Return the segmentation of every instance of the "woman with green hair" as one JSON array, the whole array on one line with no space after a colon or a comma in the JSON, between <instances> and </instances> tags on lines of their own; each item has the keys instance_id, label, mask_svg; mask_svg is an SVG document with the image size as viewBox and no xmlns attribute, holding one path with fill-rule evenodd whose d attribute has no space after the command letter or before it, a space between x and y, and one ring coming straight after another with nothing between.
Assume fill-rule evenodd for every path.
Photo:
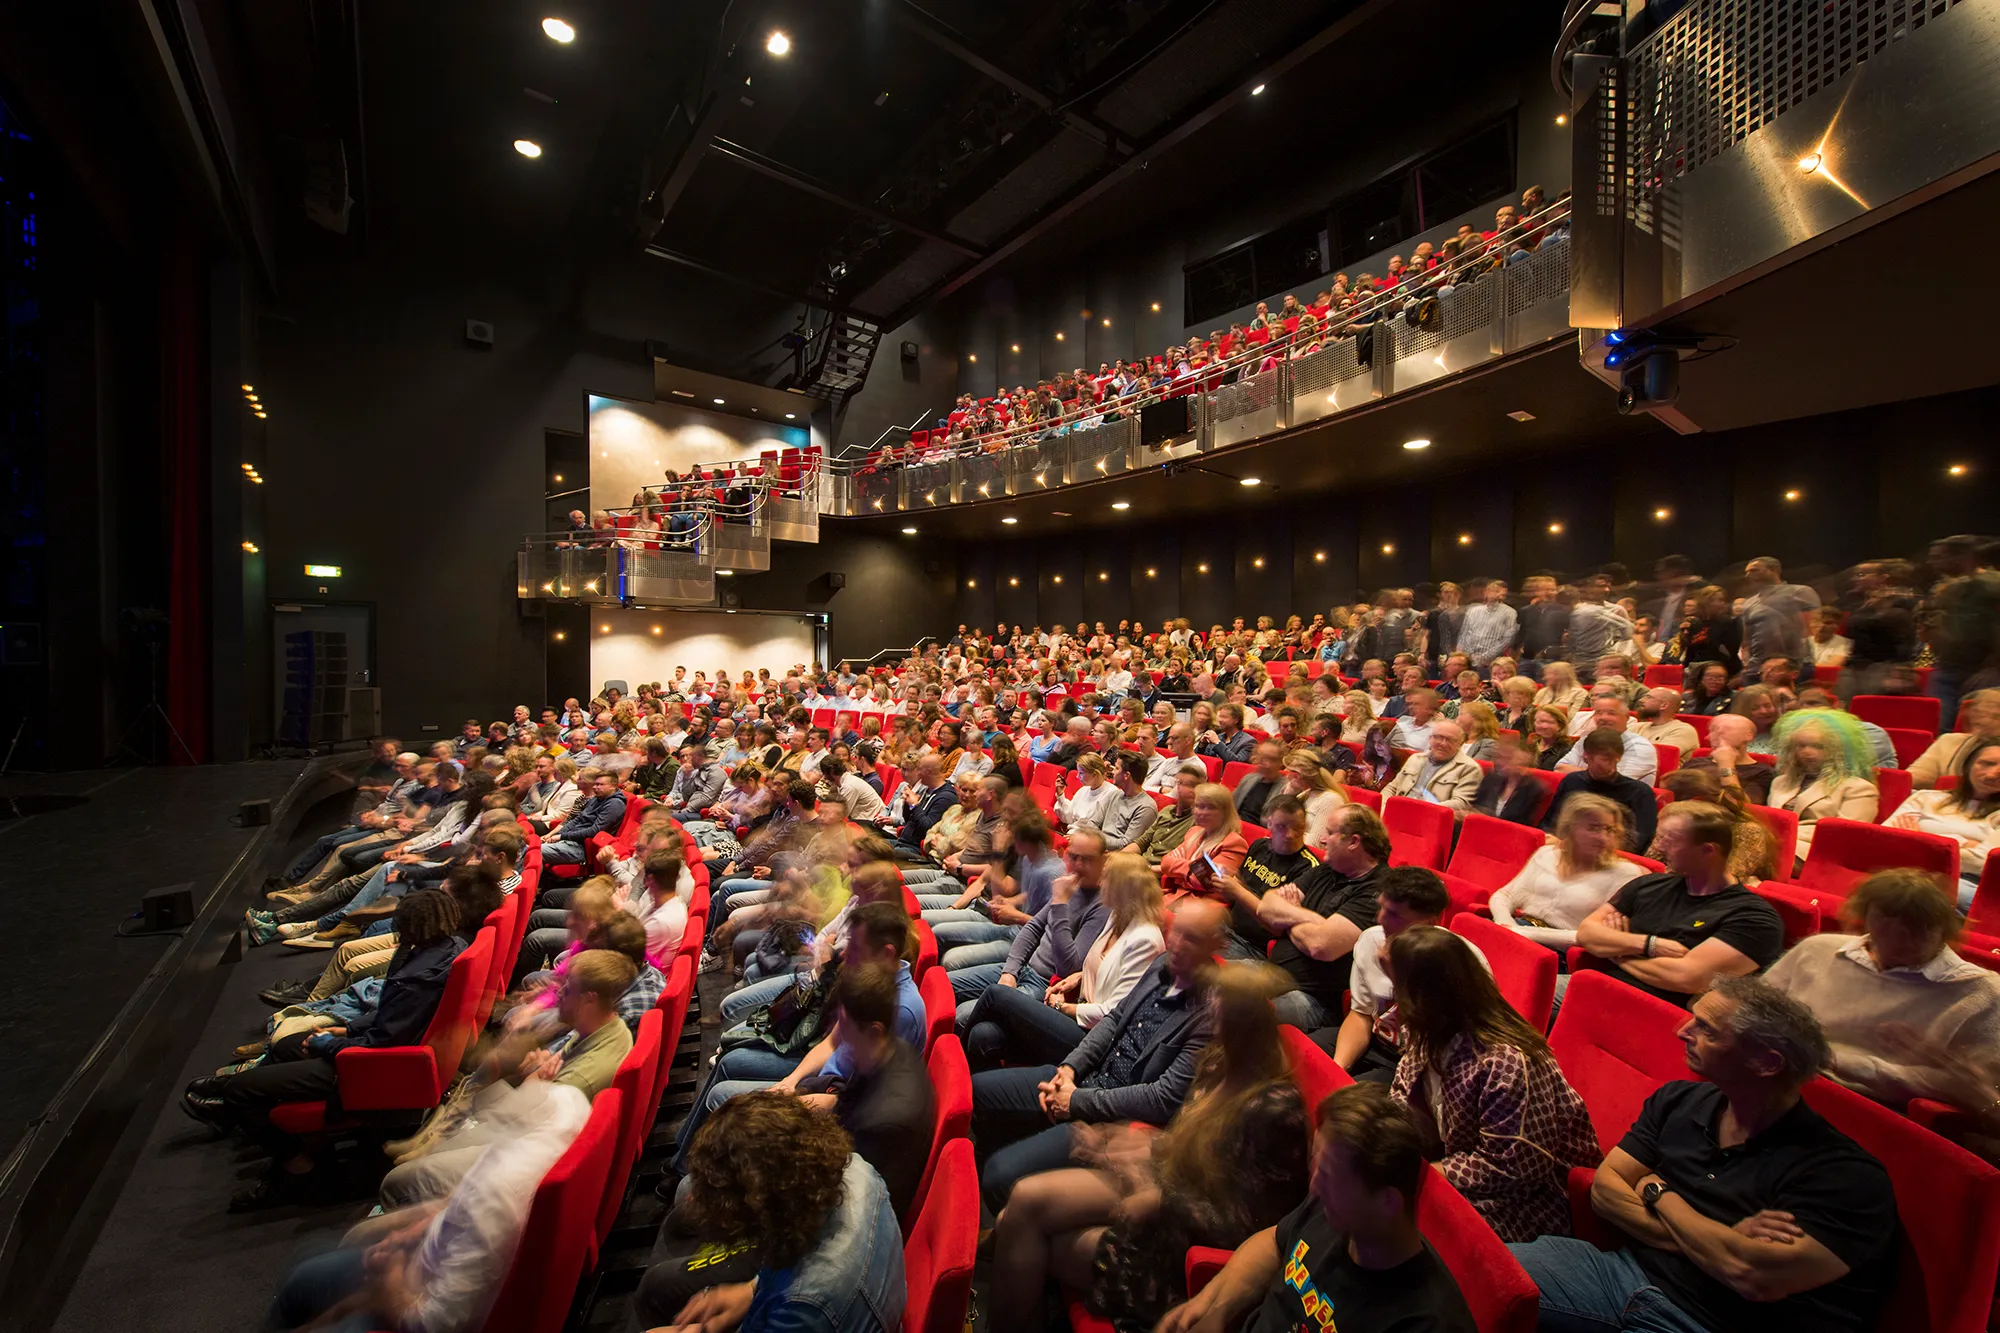
<instances>
[{"instance_id":1,"label":"woman with green hair","mask_svg":"<svg viewBox=\"0 0 2000 1333\"><path fill-rule=\"evenodd\" d=\"M1879 801L1871 744L1852 715L1836 709L1804 708L1785 713L1772 728L1778 772L1769 792L1768 806L1793 812L1798 816L1797 859L1802 864L1809 852L1816 821L1834 817L1871 823L1876 819Z\"/></svg>"}]
</instances>

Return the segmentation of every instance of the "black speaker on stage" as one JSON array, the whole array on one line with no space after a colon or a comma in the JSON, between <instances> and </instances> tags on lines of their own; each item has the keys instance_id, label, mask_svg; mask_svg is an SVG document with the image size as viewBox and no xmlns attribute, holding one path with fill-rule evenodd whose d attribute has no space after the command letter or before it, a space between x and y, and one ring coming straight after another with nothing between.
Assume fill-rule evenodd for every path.
<instances>
[{"instance_id":1,"label":"black speaker on stage","mask_svg":"<svg viewBox=\"0 0 2000 1333\"><path fill-rule=\"evenodd\" d=\"M142 901L143 930L148 932L178 930L192 925L193 917L192 884L171 886L146 895Z\"/></svg>"},{"instance_id":2,"label":"black speaker on stage","mask_svg":"<svg viewBox=\"0 0 2000 1333\"><path fill-rule=\"evenodd\" d=\"M271 822L271 801L267 799L244 801L239 808L238 823L244 827L266 826Z\"/></svg>"}]
</instances>

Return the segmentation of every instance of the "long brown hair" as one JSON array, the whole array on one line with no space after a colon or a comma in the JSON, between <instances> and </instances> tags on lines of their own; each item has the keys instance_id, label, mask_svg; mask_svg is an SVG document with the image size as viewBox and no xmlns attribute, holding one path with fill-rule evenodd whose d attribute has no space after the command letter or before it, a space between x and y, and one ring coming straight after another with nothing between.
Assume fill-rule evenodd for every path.
<instances>
[{"instance_id":1,"label":"long brown hair","mask_svg":"<svg viewBox=\"0 0 2000 1333\"><path fill-rule=\"evenodd\" d=\"M1547 1043L1501 996L1493 979L1464 942L1444 928L1423 925L1402 932L1389 946L1398 1010L1412 1049L1434 1068L1461 1034L1479 1045L1505 1044L1516 1047L1532 1058L1549 1058Z\"/></svg>"},{"instance_id":2,"label":"long brown hair","mask_svg":"<svg viewBox=\"0 0 2000 1333\"><path fill-rule=\"evenodd\" d=\"M1291 985L1282 972L1269 964L1247 963L1215 968L1207 981L1216 1013L1213 1034L1202 1052L1186 1102L1155 1146L1155 1157L1163 1182L1198 1192L1190 1197L1221 1198L1237 1186L1230 1177L1234 1164L1215 1151L1216 1145L1247 1104L1271 1086L1292 1081L1271 998Z\"/></svg>"}]
</instances>

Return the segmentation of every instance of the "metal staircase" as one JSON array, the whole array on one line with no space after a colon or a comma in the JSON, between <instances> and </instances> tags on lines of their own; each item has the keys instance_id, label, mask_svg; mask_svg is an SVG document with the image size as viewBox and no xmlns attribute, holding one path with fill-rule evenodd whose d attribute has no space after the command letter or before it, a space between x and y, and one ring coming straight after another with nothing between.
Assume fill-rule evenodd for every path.
<instances>
[{"instance_id":1,"label":"metal staircase","mask_svg":"<svg viewBox=\"0 0 2000 1333\"><path fill-rule=\"evenodd\" d=\"M821 335L819 353L805 388L806 394L825 400L836 412L864 383L883 334L879 325L850 313L836 313Z\"/></svg>"}]
</instances>

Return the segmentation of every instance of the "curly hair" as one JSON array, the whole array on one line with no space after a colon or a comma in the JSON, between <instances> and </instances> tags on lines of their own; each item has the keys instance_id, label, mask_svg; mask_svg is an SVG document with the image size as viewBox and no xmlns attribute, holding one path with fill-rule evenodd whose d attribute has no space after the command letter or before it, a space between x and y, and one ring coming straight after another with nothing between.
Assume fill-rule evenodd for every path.
<instances>
[{"instance_id":1,"label":"curly hair","mask_svg":"<svg viewBox=\"0 0 2000 1333\"><path fill-rule=\"evenodd\" d=\"M458 902L441 889L423 889L409 893L398 906L394 916L394 927L399 946L399 958L442 941L454 933L460 924L460 908Z\"/></svg>"},{"instance_id":2,"label":"curly hair","mask_svg":"<svg viewBox=\"0 0 2000 1333\"><path fill-rule=\"evenodd\" d=\"M1819 730L1825 739L1818 776L1832 785L1850 777L1861 777L1874 784L1875 774L1872 745L1854 717L1841 710L1826 708L1800 708L1782 715L1772 727L1772 743L1779 758L1778 769L1781 774L1798 772L1790 753L1792 741L1803 731Z\"/></svg>"},{"instance_id":3,"label":"curly hair","mask_svg":"<svg viewBox=\"0 0 2000 1333\"><path fill-rule=\"evenodd\" d=\"M842 1199L842 1179L853 1144L834 1118L812 1111L798 1099L779 1092L755 1091L733 1097L716 1110L695 1137L688 1152L689 1211L699 1234L721 1244L749 1243L761 1253L766 1267L777 1269L794 1265L814 1248L827 1220Z\"/></svg>"}]
</instances>

